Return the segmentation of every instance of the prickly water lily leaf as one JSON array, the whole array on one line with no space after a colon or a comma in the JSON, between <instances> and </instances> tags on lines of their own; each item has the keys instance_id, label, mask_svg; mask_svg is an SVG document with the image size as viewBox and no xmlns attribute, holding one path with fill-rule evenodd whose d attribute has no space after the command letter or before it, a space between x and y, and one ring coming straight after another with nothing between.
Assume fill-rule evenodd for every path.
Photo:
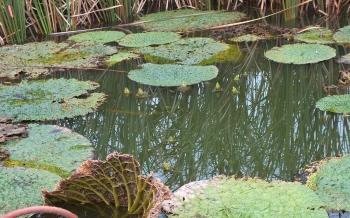
<instances>
[{"instance_id":1,"label":"prickly water lily leaf","mask_svg":"<svg viewBox=\"0 0 350 218\"><path fill-rule=\"evenodd\" d=\"M150 31L161 31L166 32L170 31L175 32L180 32L197 30L225 24L234 23L239 21L246 16L245 14L238 12L229 12L207 11L202 11L187 9L182 10L174 10L172 11L153 13L140 18L141 21L151 21L141 24L141 25L145 30Z\"/></svg>"},{"instance_id":2,"label":"prickly water lily leaf","mask_svg":"<svg viewBox=\"0 0 350 218\"><path fill-rule=\"evenodd\" d=\"M294 38L300 41L302 41L308 43L327 44L335 43L334 42L332 38L333 34L331 30L327 29L311 29L309 31L297 34Z\"/></svg>"},{"instance_id":3,"label":"prickly water lily leaf","mask_svg":"<svg viewBox=\"0 0 350 218\"><path fill-rule=\"evenodd\" d=\"M321 161L313 163L312 166L314 168L311 175L309 175L308 180L306 185L313 189L318 196L324 203L325 209L335 211L350 211L350 180L349 182L350 174L349 168L350 166L350 155L345 155L347 156L339 157L327 158Z\"/></svg>"},{"instance_id":4,"label":"prickly water lily leaf","mask_svg":"<svg viewBox=\"0 0 350 218\"><path fill-rule=\"evenodd\" d=\"M146 58L158 57L163 59L170 60L177 63L191 65L198 64L202 62L211 58L215 58L215 55L226 50L230 49L230 46L224 43L218 42L212 39L208 38L189 38L187 39L182 39L167 45L163 45L156 47L144 47L137 50L145 55L146 53Z\"/></svg>"},{"instance_id":5,"label":"prickly water lily leaf","mask_svg":"<svg viewBox=\"0 0 350 218\"><path fill-rule=\"evenodd\" d=\"M348 54L347 54L343 56L339 59L338 60L337 59L338 63L350 64L350 53Z\"/></svg>"},{"instance_id":6,"label":"prickly water lily leaf","mask_svg":"<svg viewBox=\"0 0 350 218\"><path fill-rule=\"evenodd\" d=\"M282 184L275 182L269 183L265 181L257 179L249 179L247 180L230 178L230 179L223 178L219 179L215 179L204 185L199 185L197 189L193 190L186 190L191 193L177 202L182 204L176 208L175 217L321 217L328 217L326 210L322 208L324 205L313 191L307 187L297 184L288 183ZM178 194L175 191L175 196Z\"/></svg>"},{"instance_id":7,"label":"prickly water lily leaf","mask_svg":"<svg viewBox=\"0 0 350 218\"><path fill-rule=\"evenodd\" d=\"M93 148L91 142L86 138L76 133L69 129L51 125L47 125L29 124L29 137L18 140L12 140L1 146L11 152L10 161L5 162L5 166L10 166L15 165L48 170L63 177L68 177L71 173L73 171L78 168L83 161L93 158Z\"/></svg>"},{"instance_id":8,"label":"prickly water lily leaf","mask_svg":"<svg viewBox=\"0 0 350 218\"><path fill-rule=\"evenodd\" d=\"M135 58L139 56L138 55L133 53L127 52L118 52L118 53L111 56L105 61L107 64L108 65L113 65L120 62L124 60L127 60L131 58Z\"/></svg>"},{"instance_id":9,"label":"prickly water lily leaf","mask_svg":"<svg viewBox=\"0 0 350 218\"><path fill-rule=\"evenodd\" d=\"M265 38L263 38L263 37L252 34L248 34L244 35L231 38L229 38L230 41L237 42L244 42L257 41Z\"/></svg>"},{"instance_id":10,"label":"prickly water lily leaf","mask_svg":"<svg viewBox=\"0 0 350 218\"><path fill-rule=\"evenodd\" d=\"M79 42L82 41L91 41L99 43L103 43L112 42L118 40L122 38L126 35L124 32L118 31L90 31L92 32L87 32L74 35L68 38L68 40L71 40Z\"/></svg>"},{"instance_id":11,"label":"prickly water lily leaf","mask_svg":"<svg viewBox=\"0 0 350 218\"><path fill-rule=\"evenodd\" d=\"M49 72L49 69L44 67L94 67L101 65L102 56L109 55L116 53L117 49L112 47L87 41L73 44L68 42L57 43L50 41L42 42L29 43L22 45L13 45L0 47L0 77L9 77L14 78L18 73L23 72L33 77L35 77L43 73Z\"/></svg>"},{"instance_id":12,"label":"prickly water lily leaf","mask_svg":"<svg viewBox=\"0 0 350 218\"><path fill-rule=\"evenodd\" d=\"M346 114L350 113L350 95L336 95L332 96L328 96L321 99L316 102L316 107L323 111L327 111L337 113L341 113Z\"/></svg>"},{"instance_id":13,"label":"prickly water lily leaf","mask_svg":"<svg viewBox=\"0 0 350 218\"><path fill-rule=\"evenodd\" d=\"M107 156L106 161L96 160L85 161L75 172L72 176L67 179L62 180L53 192L43 191L42 193L45 200L45 205L54 205L63 202L68 202L69 204L84 205L92 209L99 211L103 208L101 205L106 205L114 209L125 206L128 210L128 214L143 214L143 217L157 217L161 209L161 202L165 199L170 199L172 195L171 191L158 179L153 179L151 175L146 177L141 175L140 170L140 166L137 160L132 156L126 154L122 155L115 152Z\"/></svg>"},{"instance_id":14,"label":"prickly water lily leaf","mask_svg":"<svg viewBox=\"0 0 350 218\"><path fill-rule=\"evenodd\" d=\"M119 45L127 47L143 47L153 45L160 45L178 41L181 37L179 34L171 32L144 32L146 33L141 33L129 34L120 40L118 40Z\"/></svg>"},{"instance_id":15,"label":"prickly water lily leaf","mask_svg":"<svg viewBox=\"0 0 350 218\"><path fill-rule=\"evenodd\" d=\"M0 166L0 217L12 211L22 208L33 206L41 205L43 204L43 200L40 194L41 189L46 189L53 190L55 186L62 178L58 175L45 170L34 169L17 167L9 168L4 167Z\"/></svg>"},{"instance_id":16,"label":"prickly water lily leaf","mask_svg":"<svg viewBox=\"0 0 350 218\"><path fill-rule=\"evenodd\" d=\"M61 119L67 117L72 117L86 114L95 110L101 103L104 99L105 95L102 93L93 93L88 96L88 91L98 88L98 84L90 81L79 81L75 79L66 79L62 78L54 80L23 82L17 86L6 86L0 85L0 117L3 116L16 117L15 121L26 120L46 120Z\"/></svg>"},{"instance_id":17,"label":"prickly water lily leaf","mask_svg":"<svg viewBox=\"0 0 350 218\"><path fill-rule=\"evenodd\" d=\"M349 44L350 42L350 25L344 27L339 29L333 36L333 40L337 42L337 43L344 44Z\"/></svg>"},{"instance_id":18,"label":"prickly water lily leaf","mask_svg":"<svg viewBox=\"0 0 350 218\"><path fill-rule=\"evenodd\" d=\"M302 64L315 63L333 58L336 54L334 49L328 46L316 44L293 44L289 45L285 45L281 47L275 47L265 53L265 57L272 60L276 62L288 64Z\"/></svg>"},{"instance_id":19,"label":"prickly water lily leaf","mask_svg":"<svg viewBox=\"0 0 350 218\"><path fill-rule=\"evenodd\" d=\"M142 69L133 70L129 72L128 76L130 79L139 83L155 86L169 86L167 87L175 86L179 86L184 83L187 85L196 84L208 80L215 78L218 74L218 69L214 66L193 66L181 65L165 64L161 65L148 63L142 65Z\"/></svg>"}]
</instances>

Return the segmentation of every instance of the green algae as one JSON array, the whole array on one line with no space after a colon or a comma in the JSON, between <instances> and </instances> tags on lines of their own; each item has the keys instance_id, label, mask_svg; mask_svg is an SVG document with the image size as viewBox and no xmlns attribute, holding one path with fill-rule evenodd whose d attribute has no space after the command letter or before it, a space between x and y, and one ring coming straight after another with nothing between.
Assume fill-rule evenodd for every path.
<instances>
[{"instance_id":1,"label":"green algae","mask_svg":"<svg viewBox=\"0 0 350 218\"><path fill-rule=\"evenodd\" d=\"M292 64L304 64L315 63L335 57L336 53L334 49L328 46L316 44L291 44L289 45L285 45L281 47L275 47L265 53L265 57L279 63Z\"/></svg>"},{"instance_id":2,"label":"green algae","mask_svg":"<svg viewBox=\"0 0 350 218\"><path fill-rule=\"evenodd\" d=\"M324 203L325 209L329 210L338 211L350 211L350 180L349 182L350 174L349 168L350 164L350 155L345 155L347 156L339 157L327 158L317 163L317 171L308 177L307 186L311 187L318 196Z\"/></svg>"},{"instance_id":3,"label":"green algae","mask_svg":"<svg viewBox=\"0 0 350 218\"><path fill-rule=\"evenodd\" d=\"M327 29L311 29L309 31L297 34L294 38L297 40L308 43L326 44L330 44L335 42L334 41L332 38L333 34L331 30Z\"/></svg>"},{"instance_id":4,"label":"green algae","mask_svg":"<svg viewBox=\"0 0 350 218\"><path fill-rule=\"evenodd\" d=\"M87 32L74 35L68 38L68 40L71 40L79 42L84 41L92 41L98 43L103 43L112 42L118 40L122 38L126 35L124 32L118 31L90 31L92 32Z\"/></svg>"},{"instance_id":5,"label":"green algae","mask_svg":"<svg viewBox=\"0 0 350 218\"><path fill-rule=\"evenodd\" d=\"M228 179L225 178L221 180L215 180L203 188L199 188L193 191L193 196L187 198L188 201L181 200L181 205L176 209L174 217L219 217L286 217L328 217L326 210L323 208L324 204L310 188L298 184L288 183L282 184L275 182L270 183L259 179L236 179L232 178Z\"/></svg>"},{"instance_id":6,"label":"green algae","mask_svg":"<svg viewBox=\"0 0 350 218\"><path fill-rule=\"evenodd\" d=\"M61 119L67 117L72 117L86 114L95 110L101 103L104 99L105 95L102 93L93 93L84 98L78 97L88 94L88 90L93 90L99 87L97 83L86 81L85 82L72 79L67 80L63 78L54 80L23 82L16 86L8 86L0 85L0 116L16 117L15 121L26 120L48 120Z\"/></svg>"},{"instance_id":7,"label":"green algae","mask_svg":"<svg viewBox=\"0 0 350 218\"><path fill-rule=\"evenodd\" d=\"M128 34L123 38L119 40L118 41L119 45L126 47L143 47L153 45L159 45L166 44L177 41L182 37L179 34L171 32L146 32L144 33Z\"/></svg>"},{"instance_id":8,"label":"green algae","mask_svg":"<svg viewBox=\"0 0 350 218\"><path fill-rule=\"evenodd\" d=\"M327 111L335 113L339 113L346 114L350 113L350 95L335 95L333 96L328 96L321 99L316 102L316 108L318 108L323 111Z\"/></svg>"},{"instance_id":9,"label":"green algae","mask_svg":"<svg viewBox=\"0 0 350 218\"><path fill-rule=\"evenodd\" d=\"M155 86L166 86L170 87L175 86L179 86L184 83L187 85L196 84L208 80L215 78L218 74L218 69L214 66L189 66L185 65L163 64L156 64L148 63L142 65L142 69L133 70L127 75L130 79L139 83Z\"/></svg>"},{"instance_id":10,"label":"green algae","mask_svg":"<svg viewBox=\"0 0 350 218\"><path fill-rule=\"evenodd\" d=\"M246 17L245 13L235 12L203 11L187 9L182 10L175 10L171 11L154 13L141 17L140 21L150 21L140 25L147 31L180 32L198 30L221 25L237 22Z\"/></svg>"}]
</instances>

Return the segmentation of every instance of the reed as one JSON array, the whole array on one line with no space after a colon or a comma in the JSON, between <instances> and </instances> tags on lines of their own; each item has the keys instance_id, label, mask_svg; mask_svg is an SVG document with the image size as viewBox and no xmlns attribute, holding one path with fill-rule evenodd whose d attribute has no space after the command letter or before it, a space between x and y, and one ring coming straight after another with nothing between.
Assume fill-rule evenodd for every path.
<instances>
[{"instance_id":1,"label":"reed","mask_svg":"<svg viewBox=\"0 0 350 218\"><path fill-rule=\"evenodd\" d=\"M293 9L284 11L286 19L291 19L295 17L297 13L307 13L317 11L325 15L338 14L343 6L349 5L349 0L314 0L297 8L292 7L306 1L302 0L204 0L157 0L153 1L143 0L24 0L0 0L0 44L9 43L20 43L25 41L27 31L33 34L50 34L50 33L74 30L81 27L89 27L96 23L104 22L113 23L125 23L127 22L147 8L147 13L151 7L153 11L160 11L185 8L194 8L202 10L223 9L236 11L237 7L249 1L253 7L257 6L264 12L268 4L271 10L281 7L284 9L291 8Z\"/></svg>"}]
</instances>

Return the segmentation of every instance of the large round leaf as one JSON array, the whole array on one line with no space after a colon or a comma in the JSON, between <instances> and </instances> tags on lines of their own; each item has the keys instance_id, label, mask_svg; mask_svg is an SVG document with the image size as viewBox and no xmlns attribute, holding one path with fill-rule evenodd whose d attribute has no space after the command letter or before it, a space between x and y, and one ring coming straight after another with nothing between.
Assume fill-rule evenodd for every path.
<instances>
[{"instance_id":1,"label":"large round leaf","mask_svg":"<svg viewBox=\"0 0 350 218\"><path fill-rule=\"evenodd\" d=\"M74 35L68 38L68 40L79 41L77 42L84 41L91 41L99 43L105 43L115 41L119 39L124 37L126 34L120 31L90 31L92 32L87 32Z\"/></svg>"},{"instance_id":2,"label":"large round leaf","mask_svg":"<svg viewBox=\"0 0 350 218\"><path fill-rule=\"evenodd\" d=\"M137 50L147 56L152 57L157 57L168 60L171 60L177 63L190 65L197 64L205 60L209 59L220 52L227 50L230 48L227 44L219 42L209 38L190 38L186 39L182 39L167 45L163 45L156 47L144 47Z\"/></svg>"},{"instance_id":3,"label":"large round leaf","mask_svg":"<svg viewBox=\"0 0 350 218\"><path fill-rule=\"evenodd\" d=\"M225 24L234 23L240 20L245 17L245 14L240 12L229 12L207 11L202 11L196 10L187 9L183 10L178 10L162 12L155 13L149 14L141 18L141 21L151 21L142 24L141 26L148 31L162 31L166 32L171 31L175 32L186 31L190 31L202 29Z\"/></svg>"},{"instance_id":4,"label":"large round leaf","mask_svg":"<svg viewBox=\"0 0 350 218\"><path fill-rule=\"evenodd\" d=\"M338 43L350 43L350 25L349 25L347 26L346 26L338 30L333 36L333 40L334 40Z\"/></svg>"},{"instance_id":5,"label":"large round leaf","mask_svg":"<svg viewBox=\"0 0 350 218\"><path fill-rule=\"evenodd\" d=\"M86 114L95 110L104 99L104 93L93 93L85 98L76 98L80 96L87 95L89 90L92 90L98 87L97 83L86 81L85 82L72 79L67 80L63 78L55 80L39 81L23 82L17 86L8 86L0 85L0 117L3 116L16 117L16 121L23 120L48 120L61 119L67 117L72 117Z\"/></svg>"},{"instance_id":6,"label":"large round leaf","mask_svg":"<svg viewBox=\"0 0 350 218\"><path fill-rule=\"evenodd\" d=\"M310 30L296 35L295 38L295 39L308 43L327 44L335 43L334 42L332 38L333 34L331 30L327 29L312 29Z\"/></svg>"},{"instance_id":7,"label":"large round leaf","mask_svg":"<svg viewBox=\"0 0 350 218\"><path fill-rule=\"evenodd\" d=\"M188 85L200 83L200 82L212 79L216 77L218 73L218 69L214 66L197 66L177 65L167 64L161 65L149 63L142 65L142 69L134 70L130 71L128 75L130 79L140 83L149 85L158 86L180 86L183 82Z\"/></svg>"},{"instance_id":8,"label":"large round leaf","mask_svg":"<svg viewBox=\"0 0 350 218\"><path fill-rule=\"evenodd\" d=\"M160 45L178 41L181 37L179 34L171 32L145 32L147 33L143 33L129 34L120 40L118 40L119 45L127 47L142 47L152 45Z\"/></svg>"},{"instance_id":9,"label":"large round leaf","mask_svg":"<svg viewBox=\"0 0 350 218\"><path fill-rule=\"evenodd\" d=\"M346 113L344 114L350 113L350 95L336 95L332 96L328 96L317 101L316 103L316 107L323 111L328 111L336 113Z\"/></svg>"},{"instance_id":10,"label":"large round leaf","mask_svg":"<svg viewBox=\"0 0 350 218\"><path fill-rule=\"evenodd\" d=\"M288 64L302 64L315 63L335 57L336 54L334 49L328 46L315 44L293 44L289 45L285 45L281 47L275 47L265 53L265 57L272 60L276 62Z\"/></svg>"}]
</instances>

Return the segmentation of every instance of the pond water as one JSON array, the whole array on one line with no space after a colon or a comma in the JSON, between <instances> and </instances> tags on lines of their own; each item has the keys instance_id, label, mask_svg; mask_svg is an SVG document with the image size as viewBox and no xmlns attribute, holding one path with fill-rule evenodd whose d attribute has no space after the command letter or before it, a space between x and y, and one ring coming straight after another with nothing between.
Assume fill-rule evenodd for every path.
<instances>
[{"instance_id":1,"label":"pond water","mask_svg":"<svg viewBox=\"0 0 350 218\"><path fill-rule=\"evenodd\" d=\"M275 46L290 43L287 41L279 39L247 43L237 43L241 51L241 55L236 62L216 64L220 71L218 77L210 81L191 86L191 91L187 93L176 92L174 88L161 88L138 84L127 77L127 73L146 61L140 59L126 61L111 67L107 70L94 70L61 72L45 78L57 78L61 77L95 81L101 85L97 91L108 93L108 97L96 112L80 117L48 122L72 129L91 140L95 148L95 159L104 159L110 153L115 151L134 155L141 165L143 174L154 172L154 177L158 177L173 190L191 181L207 179L220 174L256 177L271 180L295 180L299 169L305 165L328 156L350 153L350 124L349 117L319 111L315 106L316 101L328 95L323 88L323 83L336 85L339 70L346 70L348 65L336 63L336 59L349 52L341 46L333 45L337 52L336 58L315 64L301 65L286 65L267 60L264 56L264 52ZM125 87L135 93L139 87L151 95L146 99L137 99L134 95L124 96ZM313 20L283 22L284 26L301 28L310 25ZM323 24L335 29L348 24L333 21ZM217 81L223 89L222 93L212 92ZM163 171L162 164L167 162L172 168L168 171ZM240 93L233 96L232 91L233 85ZM172 144L167 141L170 136L177 141ZM280 20L270 20L281 25ZM348 89L339 92L349 93Z\"/></svg>"},{"instance_id":2,"label":"pond water","mask_svg":"<svg viewBox=\"0 0 350 218\"><path fill-rule=\"evenodd\" d=\"M190 93L179 93L173 88L152 87L135 83L127 77L127 72L138 67L144 60L133 60L124 62L114 66L105 71L75 71L55 74L54 77L62 77L96 81L100 84L99 90L108 94L106 102L95 112L85 116L51 122L72 129L90 139L94 143L96 159L104 159L110 153L115 151L134 155L141 165L144 175L152 172L173 190L190 181L208 179L219 174L246 176L293 181L299 169L305 165L328 156L349 153L349 117L323 112L315 108L316 101L328 95L323 88L323 84L338 84L337 79L339 70L348 69L346 65L337 63L336 59L347 52L342 46L334 45L337 51L337 58L315 64L301 65L288 65L276 63L265 59L263 53L274 46L289 43L280 39L250 43L237 43L242 52L237 62L218 64L219 76L213 80L196 85L192 85ZM146 99L137 99L135 95L125 96L123 91L126 87L135 93L139 87L151 96ZM224 91L219 93L213 92L216 82L219 82ZM168 163L172 169L166 173L162 168L163 163ZM239 95L233 95L231 91L233 86L239 90ZM177 140L173 145L167 141L170 136ZM349 92L347 89L340 92Z\"/></svg>"}]
</instances>

